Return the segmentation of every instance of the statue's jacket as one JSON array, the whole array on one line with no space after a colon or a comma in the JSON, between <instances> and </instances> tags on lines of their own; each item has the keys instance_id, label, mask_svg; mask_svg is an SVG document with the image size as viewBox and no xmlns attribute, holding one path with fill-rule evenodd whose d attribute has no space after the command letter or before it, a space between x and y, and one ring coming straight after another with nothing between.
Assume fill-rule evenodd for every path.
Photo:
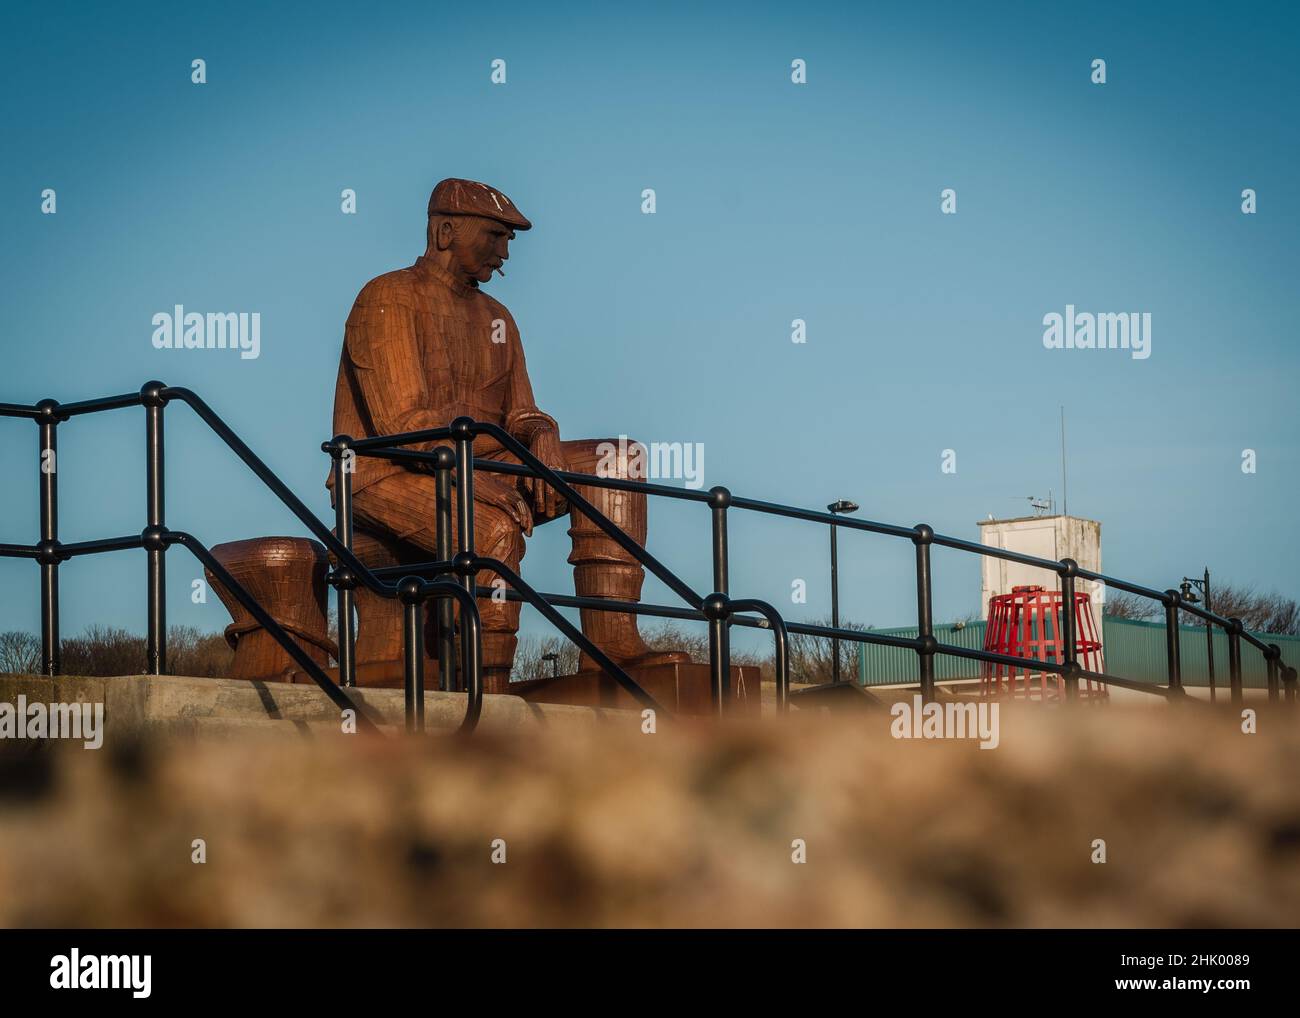
<instances>
[{"instance_id":1,"label":"statue's jacket","mask_svg":"<svg viewBox=\"0 0 1300 1018\"><path fill-rule=\"evenodd\" d=\"M466 285L423 255L414 265L376 277L361 290L347 320L335 396L333 432L359 438L445 427L459 415L496 424L527 445L535 430L557 425L535 405L518 329L506 307L476 286ZM526 533L532 530L532 520L526 502L508 476L479 473L475 477L475 500L500 507L514 517ZM358 495L384 478L410 471L408 467L373 457L358 456L354 464L353 489ZM511 458L491 437L478 437L474 444L475 457ZM440 443L430 442L407 447L427 450Z\"/></svg>"}]
</instances>

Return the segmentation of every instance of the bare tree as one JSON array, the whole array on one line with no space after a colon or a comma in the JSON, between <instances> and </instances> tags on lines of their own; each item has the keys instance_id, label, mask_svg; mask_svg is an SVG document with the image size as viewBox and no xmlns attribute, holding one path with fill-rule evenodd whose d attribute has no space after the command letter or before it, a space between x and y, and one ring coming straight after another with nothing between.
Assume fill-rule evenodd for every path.
<instances>
[{"instance_id":1,"label":"bare tree","mask_svg":"<svg viewBox=\"0 0 1300 1018\"><path fill-rule=\"evenodd\" d=\"M33 674L39 671L41 659L41 640L33 634L22 631L0 632L0 674Z\"/></svg>"},{"instance_id":2,"label":"bare tree","mask_svg":"<svg viewBox=\"0 0 1300 1018\"><path fill-rule=\"evenodd\" d=\"M1223 585L1211 588L1211 607L1214 613L1226 618L1239 618L1248 630L1279 635L1300 635L1300 604L1276 592L1261 594L1248 586ZM1107 616L1124 619L1147 620L1162 617L1163 609L1160 603L1152 599L1120 591L1109 593L1104 610ZM1185 611L1180 614L1180 625L1202 626L1205 622L1194 614Z\"/></svg>"},{"instance_id":3,"label":"bare tree","mask_svg":"<svg viewBox=\"0 0 1300 1018\"><path fill-rule=\"evenodd\" d=\"M1259 593L1249 586L1228 585L1213 586L1211 590L1211 607L1215 614L1228 618L1239 618L1248 630L1279 635L1300 635L1300 609L1295 600L1287 598L1277 592ZM1203 621L1189 613L1183 613L1182 624L1203 625Z\"/></svg>"},{"instance_id":4,"label":"bare tree","mask_svg":"<svg viewBox=\"0 0 1300 1018\"><path fill-rule=\"evenodd\" d=\"M575 644L563 637L547 637L525 636L520 638L516 651L512 673L512 680L529 680L549 677L553 674L567 675L577 671L579 653ZM553 672L553 662L544 659L547 654L558 654L558 661L554 663L558 671Z\"/></svg>"},{"instance_id":5,"label":"bare tree","mask_svg":"<svg viewBox=\"0 0 1300 1018\"><path fill-rule=\"evenodd\" d=\"M1104 608L1104 615L1120 619L1145 620L1153 618L1162 611L1160 603L1152 599L1123 591L1107 591L1107 597Z\"/></svg>"},{"instance_id":6,"label":"bare tree","mask_svg":"<svg viewBox=\"0 0 1300 1018\"><path fill-rule=\"evenodd\" d=\"M68 675L101 676L142 674L145 666L146 643L144 638L125 629L92 625L80 636L66 639L61 642L62 672ZM168 670L170 674L207 677L228 676L233 658L233 651L220 633L204 633L193 627L178 626L168 629Z\"/></svg>"},{"instance_id":7,"label":"bare tree","mask_svg":"<svg viewBox=\"0 0 1300 1018\"><path fill-rule=\"evenodd\" d=\"M789 649L791 682L817 684L830 682L833 678L834 642L831 638L791 632L789 636ZM853 680L857 673L857 662L860 644L855 641L840 639L839 644L840 674L842 679ZM861 632L872 628L864 624L841 619L839 628ZM827 627L831 626L830 618L815 619L809 624Z\"/></svg>"}]
</instances>

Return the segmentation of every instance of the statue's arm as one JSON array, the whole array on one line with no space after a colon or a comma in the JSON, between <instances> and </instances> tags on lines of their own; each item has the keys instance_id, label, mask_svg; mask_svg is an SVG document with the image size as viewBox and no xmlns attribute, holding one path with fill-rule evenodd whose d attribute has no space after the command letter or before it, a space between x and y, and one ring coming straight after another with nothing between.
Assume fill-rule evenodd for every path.
<instances>
[{"instance_id":1,"label":"statue's arm","mask_svg":"<svg viewBox=\"0 0 1300 1018\"><path fill-rule=\"evenodd\" d=\"M345 347L361 396L364 411L379 435L403 433L445 426L440 414L432 407L415 328L413 310L403 303L381 293L368 298L364 291L349 317L345 332ZM435 444L431 442L410 447L427 450Z\"/></svg>"},{"instance_id":2,"label":"statue's arm","mask_svg":"<svg viewBox=\"0 0 1300 1018\"><path fill-rule=\"evenodd\" d=\"M531 446L533 438L540 432L551 431L558 435L558 426L555 420L537 407L527 371L526 362L518 330L512 319L507 319L510 364L505 425L507 432L525 444Z\"/></svg>"},{"instance_id":3,"label":"statue's arm","mask_svg":"<svg viewBox=\"0 0 1300 1018\"><path fill-rule=\"evenodd\" d=\"M505 430L529 448L531 453L553 470L567 469L560 440L558 423L553 418L538 408L532 391L522 347L517 328L511 319L508 325L510 363ZM526 478L522 486L531 496L533 509L551 518L564 507L551 485Z\"/></svg>"}]
</instances>

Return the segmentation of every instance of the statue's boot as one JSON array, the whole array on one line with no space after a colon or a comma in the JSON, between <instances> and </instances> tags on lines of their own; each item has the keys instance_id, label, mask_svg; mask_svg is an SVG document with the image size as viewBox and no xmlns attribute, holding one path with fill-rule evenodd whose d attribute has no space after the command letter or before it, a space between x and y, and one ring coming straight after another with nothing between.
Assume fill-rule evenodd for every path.
<instances>
[{"instance_id":1,"label":"statue's boot","mask_svg":"<svg viewBox=\"0 0 1300 1018\"><path fill-rule=\"evenodd\" d=\"M574 508L571 513L572 552L568 560L574 567L577 596L598 597L631 603L640 601L645 570L631 553L622 548L590 519ZM636 615L629 612L605 611L582 608L580 612L582 632L616 663L625 667L689 662L689 654L681 651L657 651L648 646L639 632ZM577 491L643 547L646 538L647 524L646 497L643 493L579 486ZM579 671L598 670L599 665L584 652L580 656Z\"/></svg>"},{"instance_id":2,"label":"statue's boot","mask_svg":"<svg viewBox=\"0 0 1300 1018\"><path fill-rule=\"evenodd\" d=\"M483 680L485 693L503 693L510 692L508 688L517 641L516 634L510 633L486 631L484 635L483 654Z\"/></svg>"}]
</instances>

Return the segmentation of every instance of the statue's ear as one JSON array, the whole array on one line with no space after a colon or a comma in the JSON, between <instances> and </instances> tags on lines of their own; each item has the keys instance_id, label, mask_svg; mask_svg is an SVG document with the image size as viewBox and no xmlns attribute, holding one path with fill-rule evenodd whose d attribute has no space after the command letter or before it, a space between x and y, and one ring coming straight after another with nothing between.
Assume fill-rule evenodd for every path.
<instances>
[{"instance_id":1,"label":"statue's ear","mask_svg":"<svg viewBox=\"0 0 1300 1018\"><path fill-rule=\"evenodd\" d=\"M446 250L450 248L455 230L452 220L448 217L443 217L435 228L433 240L437 250Z\"/></svg>"}]
</instances>

